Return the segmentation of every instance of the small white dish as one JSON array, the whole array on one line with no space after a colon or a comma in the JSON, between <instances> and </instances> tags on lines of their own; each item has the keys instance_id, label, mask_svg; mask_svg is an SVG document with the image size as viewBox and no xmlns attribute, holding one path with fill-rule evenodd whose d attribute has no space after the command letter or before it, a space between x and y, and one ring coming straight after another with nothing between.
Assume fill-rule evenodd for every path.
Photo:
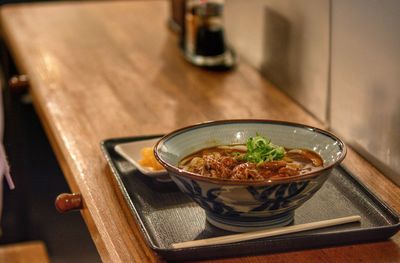
<instances>
[{"instance_id":1,"label":"small white dish","mask_svg":"<svg viewBox=\"0 0 400 263\"><path fill-rule=\"evenodd\" d=\"M138 162L142 158L140 152L142 148L149 147L153 147L160 138L156 138L154 139L143 140L127 143L119 144L115 146L115 151L128 161L134 165L141 173L145 175L155 179L161 182L170 182L171 180L168 173L165 169L159 170L153 170L152 168L143 166Z\"/></svg>"}]
</instances>

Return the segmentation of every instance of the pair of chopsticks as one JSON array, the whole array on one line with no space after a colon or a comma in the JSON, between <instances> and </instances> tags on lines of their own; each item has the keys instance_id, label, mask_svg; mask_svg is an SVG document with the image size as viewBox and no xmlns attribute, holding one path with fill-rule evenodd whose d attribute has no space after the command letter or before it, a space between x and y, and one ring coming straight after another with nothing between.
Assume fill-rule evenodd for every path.
<instances>
[{"instance_id":1,"label":"pair of chopsticks","mask_svg":"<svg viewBox=\"0 0 400 263\"><path fill-rule=\"evenodd\" d=\"M355 216L351 216L321 221L290 226L283 227L272 229L249 232L218 237L198 240L176 243L172 244L172 247L176 249L201 246L222 244L233 243L250 240L281 235L294 233L327 227L360 221L361 217L357 215Z\"/></svg>"}]
</instances>

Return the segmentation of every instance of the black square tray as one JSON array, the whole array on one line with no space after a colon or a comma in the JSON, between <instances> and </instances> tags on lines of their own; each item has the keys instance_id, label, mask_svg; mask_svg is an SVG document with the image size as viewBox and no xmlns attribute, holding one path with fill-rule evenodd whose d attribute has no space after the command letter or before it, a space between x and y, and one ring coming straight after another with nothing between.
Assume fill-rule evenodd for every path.
<instances>
[{"instance_id":1,"label":"black square tray","mask_svg":"<svg viewBox=\"0 0 400 263\"><path fill-rule=\"evenodd\" d=\"M381 240L387 239L400 230L399 216L390 208L353 177L342 167L336 168L324 186L308 201L295 211L295 217L294 224L299 224L352 215L361 215L361 223L355 223L316 230L231 244L217 245L179 249L172 249L171 244L186 241L214 237L232 233L218 229L206 222L204 211L176 188L173 183L159 183L139 173L135 167L119 155L113 148L118 144L159 137L159 135L110 139L101 142L101 147L111 168L114 179L121 191L132 213L138 222L150 248L157 252L164 260L197 260L211 258L227 257L287 251Z\"/></svg>"}]
</instances>

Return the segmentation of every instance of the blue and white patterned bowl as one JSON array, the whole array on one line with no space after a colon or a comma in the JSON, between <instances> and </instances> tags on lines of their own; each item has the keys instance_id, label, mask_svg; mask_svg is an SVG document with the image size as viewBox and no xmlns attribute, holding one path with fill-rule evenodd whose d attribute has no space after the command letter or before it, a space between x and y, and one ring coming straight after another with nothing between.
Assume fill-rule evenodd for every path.
<instances>
[{"instance_id":1,"label":"blue and white patterned bowl","mask_svg":"<svg viewBox=\"0 0 400 263\"><path fill-rule=\"evenodd\" d=\"M328 177L332 169L344 159L346 154L346 147L341 140L329 132L316 128L300 124L279 121L261 120L223 120L203 123L187 127L171 132L159 140L155 147L155 155L158 160L167 170L170 176L182 192L186 193L205 210L207 220L213 225L226 230L238 232L250 231L290 224L293 220L295 210L314 195L321 187ZM311 173L284 179L264 181L238 181L208 178L184 171L177 167L180 160L192 153L207 147L230 144L244 144L248 138L258 134L271 139L274 144L290 148L303 148L312 150L318 153L324 161L324 165L322 169Z\"/></svg>"}]
</instances>

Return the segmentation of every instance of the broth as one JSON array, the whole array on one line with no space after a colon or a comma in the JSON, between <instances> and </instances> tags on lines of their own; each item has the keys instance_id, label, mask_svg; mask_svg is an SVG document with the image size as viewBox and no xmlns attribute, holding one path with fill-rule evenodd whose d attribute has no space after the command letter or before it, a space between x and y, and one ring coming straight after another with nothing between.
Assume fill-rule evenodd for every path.
<instances>
[{"instance_id":1,"label":"broth","mask_svg":"<svg viewBox=\"0 0 400 263\"><path fill-rule=\"evenodd\" d=\"M313 151L305 149L285 149L285 155L281 160L267 161L256 163L246 161L244 157L247 151L246 145L229 145L207 148L203 149L184 158L180 161L178 167L186 171L207 177L243 181L258 181L279 179L309 173L315 171L323 166L323 161L319 154Z\"/></svg>"}]
</instances>

